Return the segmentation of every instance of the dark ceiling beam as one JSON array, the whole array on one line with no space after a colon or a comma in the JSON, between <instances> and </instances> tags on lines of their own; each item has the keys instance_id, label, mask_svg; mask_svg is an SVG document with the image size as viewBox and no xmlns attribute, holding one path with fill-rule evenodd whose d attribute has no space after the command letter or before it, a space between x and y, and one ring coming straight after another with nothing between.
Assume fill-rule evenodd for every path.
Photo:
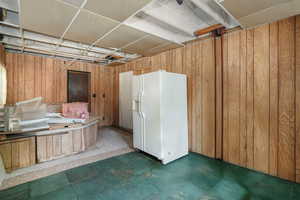
<instances>
[{"instance_id":1,"label":"dark ceiling beam","mask_svg":"<svg viewBox=\"0 0 300 200\"><path fill-rule=\"evenodd\" d=\"M224 29L224 26L221 24L217 24L213 25L203 29L200 29L194 32L194 34L196 37L207 34L208 33L212 32L219 29Z\"/></svg>"}]
</instances>

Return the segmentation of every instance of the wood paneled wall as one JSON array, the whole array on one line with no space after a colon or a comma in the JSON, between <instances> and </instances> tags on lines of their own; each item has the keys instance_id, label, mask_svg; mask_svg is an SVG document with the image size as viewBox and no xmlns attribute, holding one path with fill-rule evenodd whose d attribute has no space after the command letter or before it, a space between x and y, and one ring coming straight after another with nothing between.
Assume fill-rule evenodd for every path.
<instances>
[{"instance_id":1,"label":"wood paneled wall","mask_svg":"<svg viewBox=\"0 0 300 200\"><path fill-rule=\"evenodd\" d=\"M47 103L61 103L66 101L66 71L69 69L92 72L92 93L96 93L97 97L92 99L92 111L106 117L106 124L110 124L114 119L114 124L118 126L118 73L129 71L151 71L162 69L173 72L186 74L188 79L188 104L189 146L190 150L214 158L219 158L231 163L290 180L300 180L300 64L300 17L296 16L252 29L235 31L216 39L210 38L189 43L185 47L167 51L155 56L142 58L129 63L112 68L83 63L75 63L69 66L65 61L35 56L7 53L6 60L8 71L8 102L11 103L36 96L44 96Z\"/></svg>"},{"instance_id":2,"label":"wood paneled wall","mask_svg":"<svg viewBox=\"0 0 300 200\"><path fill-rule=\"evenodd\" d=\"M67 102L67 71L71 70L89 72L91 73L91 95L96 94L95 98L91 97L91 110L93 114L101 116L102 120L101 125L111 125L113 121L113 113L114 98L113 94L114 90L114 69L110 67L106 67L90 63L65 61L60 59L55 59L47 57L35 56L27 54L10 53L6 52L6 66L8 74L8 89L7 104L13 104L16 102L40 96L44 98L44 102L51 104L59 104Z\"/></svg>"},{"instance_id":3,"label":"wood paneled wall","mask_svg":"<svg viewBox=\"0 0 300 200\"><path fill-rule=\"evenodd\" d=\"M2 157L4 166L6 170L6 171L10 172L13 170L21 168L28 167L35 164L36 162L36 158L35 147L36 141L35 137L31 137L27 138L17 139L9 141L4 141L0 142L0 154Z\"/></svg>"},{"instance_id":4,"label":"wood paneled wall","mask_svg":"<svg viewBox=\"0 0 300 200\"><path fill-rule=\"evenodd\" d=\"M118 81L118 72L137 70L151 71L157 69L164 69L171 72L184 73L188 78L188 98L189 142L190 150L212 157L219 158L231 163L259 171L293 181L300 181L300 68L300 15L248 30L241 30L228 33L221 38L212 38L188 43L185 47L168 51L152 57L142 59L116 67L116 81ZM117 124L118 105L116 103L114 109L116 113L115 124ZM118 88L114 94L118 97Z\"/></svg>"},{"instance_id":5,"label":"wood paneled wall","mask_svg":"<svg viewBox=\"0 0 300 200\"><path fill-rule=\"evenodd\" d=\"M229 162L286 179L291 180L295 180L295 141L296 134L295 127L295 119L296 109L295 104L296 84L295 79L296 75L295 66L295 55L296 39L295 34L299 32L299 24L299 17L291 17L291 18L258 27L253 29L237 31L223 36L223 51L224 57L223 61L224 113L223 118L224 122L223 137L223 159Z\"/></svg>"},{"instance_id":6,"label":"wood paneled wall","mask_svg":"<svg viewBox=\"0 0 300 200\"><path fill-rule=\"evenodd\" d=\"M142 71L147 72L162 69L171 72L186 74L188 82L188 108L189 130L189 146L190 150L196 152L212 157L216 157L216 147L215 143L216 139L215 100L215 81L216 77L215 58L215 50L214 52L215 41L212 37L208 39L187 44L184 48L180 48L172 50L150 57L142 58L127 64L116 67L116 83L118 83L119 73L129 71ZM114 109L115 113L115 124L118 124L118 104L117 102ZM115 89L116 102L118 98L118 88Z\"/></svg>"},{"instance_id":7,"label":"wood paneled wall","mask_svg":"<svg viewBox=\"0 0 300 200\"><path fill-rule=\"evenodd\" d=\"M295 84L296 88L296 94L295 92L296 98L296 116L295 120L296 124L295 129L296 127L296 154L295 152L296 160L296 179L300 184L300 16L297 16L296 19L296 35L295 33L296 41L296 80Z\"/></svg>"}]
</instances>

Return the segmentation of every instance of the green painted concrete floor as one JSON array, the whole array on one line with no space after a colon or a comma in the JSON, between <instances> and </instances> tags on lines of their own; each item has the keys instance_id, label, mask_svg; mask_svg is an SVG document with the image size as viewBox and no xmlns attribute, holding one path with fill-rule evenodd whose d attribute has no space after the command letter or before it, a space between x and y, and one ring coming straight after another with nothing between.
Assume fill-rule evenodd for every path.
<instances>
[{"instance_id":1,"label":"green painted concrete floor","mask_svg":"<svg viewBox=\"0 0 300 200\"><path fill-rule=\"evenodd\" d=\"M23 200L27 199L58 200L135 200L178 200L182 199L193 200L270 200L293 200L300 199L300 185L232 165L219 161L207 158L197 154L191 153L187 156L165 166L156 160L141 153L134 152L76 168L57 174L11 188L0 192L0 200Z\"/></svg>"}]
</instances>

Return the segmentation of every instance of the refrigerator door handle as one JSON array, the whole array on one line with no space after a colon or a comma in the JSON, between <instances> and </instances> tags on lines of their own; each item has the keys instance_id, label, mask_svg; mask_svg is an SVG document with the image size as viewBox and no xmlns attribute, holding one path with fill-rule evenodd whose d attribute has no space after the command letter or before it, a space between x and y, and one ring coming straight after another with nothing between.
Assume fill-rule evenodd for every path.
<instances>
[{"instance_id":1,"label":"refrigerator door handle","mask_svg":"<svg viewBox=\"0 0 300 200\"><path fill-rule=\"evenodd\" d=\"M139 98L139 111L142 118L143 119L145 119L145 115L142 111L142 100L143 92L141 92Z\"/></svg>"},{"instance_id":2,"label":"refrigerator door handle","mask_svg":"<svg viewBox=\"0 0 300 200\"><path fill-rule=\"evenodd\" d=\"M136 100L133 100L132 103L132 111L136 111Z\"/></svg>"},{"instance_id":3,"label":"refrigerator door handle","mask_svg":"<svg viewBox=\"0 0 300 200\"><path fill-rule=\"evenodd\" d=\"M132 103L132 110L139 113L139 100L133 100Z\"/></svg>"},{"instance_id":4,"label":"refrigerator door handle","mask_svg":"<svg viewBox=\"0 0 300 200\"><path fill-rule=\"evenodd\" d=\"M139 112L141 120L142 137L142 146L145 151L146 142L145 144L145 141L146 136L145 129L145 114L143 112L142 105L143 107L142 102L143 104L142 98L144 91L144 78L142 74L140 81L141 85L141 90L139 94Z\"/></svg>"}]
</instances>

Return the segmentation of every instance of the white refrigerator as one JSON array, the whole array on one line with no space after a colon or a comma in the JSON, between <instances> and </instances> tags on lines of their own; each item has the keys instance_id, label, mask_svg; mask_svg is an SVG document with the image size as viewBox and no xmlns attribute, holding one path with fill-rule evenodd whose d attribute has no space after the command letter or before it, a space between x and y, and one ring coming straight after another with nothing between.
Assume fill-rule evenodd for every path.
<instances>
[{"instance_id":1,"label":"white refrigerator","mask_svg":"<svg viewBox=\"0 0 300 200\"><path fill-rule=\"evenodd\" d=\"M185 75L181 74L171 73L164 71L157 71L155 72L133 76L132 84L133 104L133 138L134 148L138 149L158 158L164 164L166 164L188 154L188 132L187 109L187 79Z\"/></svg>"},{"instance_id":2,"label":"white refrigerator","mask_svg":"<svg viewBox=\"0 0 300 200\"><path fill-rule=\"evenodd\" d=\"M132 112L131 103L132 105L132 81L133 73L134 72L130 71L128 72L124 72L119 74L119 126L126 129L131 130L133 129Z\"/></svg>"}]
</instances>

